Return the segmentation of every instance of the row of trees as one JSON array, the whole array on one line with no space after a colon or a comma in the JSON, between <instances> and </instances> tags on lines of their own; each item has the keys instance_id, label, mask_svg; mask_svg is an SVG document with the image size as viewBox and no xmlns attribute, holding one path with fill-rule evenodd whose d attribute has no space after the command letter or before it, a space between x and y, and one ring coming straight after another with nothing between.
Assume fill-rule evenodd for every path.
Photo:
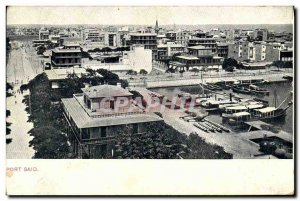
<instances>
[{"instance_id":1,"label":"row of trees","mask_svg":"<svg viewBox=\"0 0 300 201\"><path fill-rule=\"evenodd\" d=\"M239 62L232 58L228 58L223 60L222 68L226 71L233 72L234 68L234 67L238 69L243 69L245 68L243 64ZM278 61L274 61L268 66L274 66L278 68L278 69L283 68L293 68L293 62L291 61L284 61L276 60ZM250 60L245 60L245 62L250 62Z\"/></svg>"},{"instance_id":2,"label":"row of trees","mask_svg":"<svg viewBox=\"0 0 300 201\"><path fill-rule=\"evenodd\" d=\"M70 158L68 140L65 131L64 120L61 103L57 102L52 102L51 100L55 99L56 94L51 92L50 83L45 73L41 74L37 75L34 79L30 81L26 87L23 85L22 89L29 88L30 90L30 97L25 95L24 103L27 105L26 110L30 114L29 121L33 123L34 127L27 133L34 138L28 143L32 146L35 151L34 158L53 159Z\"/></svg>"},{"instance_id":3,"label":"row of trees","mask_svg":"<svg viewBox=\"0 0 300 201\"><path fill-rule=\"evenodd\" d=\"M168 69L164 72L169 73L170 77L172 77L172 74L176 72L176 69L170 68L166 68ZM200 70L197 68L193 68L189 71L194 73L194 76L197 76L201 70ZM181 77L183 77L183 73L186 71L183 69L181 69L177 72L179 72Z\"/></svg>"},{"instance_id":4,"label":"row of trees","mask_svg":"<svg viewBox=\"0 0 300 201\"><path fill-rule=\"evenodd\" d=\"M163 122L156 122L154 123L149 123L146 125L146 133L139 136L129 135L125 135L127 131L126 130L119 131L118 136L120 136L117 141L115 148L114 158L151 159L176 159L180 158L193 159L228 159L232 158L232 154L226 153L222 147L212 144L206 143L204 139L200 137L195 133L192 133L188 136L179 132Z\"/></svg>"},{"instance_id":5,"label":"row of trees","mask_svg":"<svg viewBox=\"0 0 300 201\"><path fill-rule=\"evenodd\" d=\"M278 69L281 68L293 68L293 62L291 61L282 61L278 60L271 63L273 64L270 65L277 67Z\"/></svg>"},{"instance_id":6,"label":"row of trees","mask_svg":"<svg viewBox=\"0 0 300 201\"><path fill-rule=\"evenodd\" d=\"M51 42L50 40L48 41L47 41L45 45L41 45L37 47L37 53L38 55L42 55L46 50L50 50L54 48L59 46L59 45L57 42L56 44Z\"/></svg>"},{"instance_id":7,"label":"row of trees","mask_svg":"<svg viewBox=\"0 0 300 201\"><path fill-rule=\"evenodd\" d=\"M11 94L10 91L11 90L13 90L13 88L11 84L7 83L6 84L6 96L7 98L13 96L12 92ZM12 132L11 131L10 127L12 123L6 121L6 135L8 135ZM6 110L6 118L8 118L11 114L10 110ZM6 144L9 144L12 140L12 138L6 138Z\"/></svg>"},{"instance_id":8,"label":"row of trees","mask_svg":"<svg viewBox=\"0 0 300 201\"><path fill-rule=\"evenodd\" d=\"M114 48L107 47L101 48L96 48L92 50L88 50L88 52L100 52L98 53L102 52L106 54L110 53L111 52L117 52L130 51L130 47L128 46L124 47L120 47Z\"/></svg>"},{"instance_id":9,"label":"row of trees","mask_svg":"<svg viewBox=\"0 0 300 201\"><path fill-rule=\"evenodd\" d=\"M128 70L126 73L126 75L137 75L138 74L137 71L132 70ZM141 69L139 72L139 74L143 75L147 75L148 73L145 69Z\"/></svg>"}]
</instances>

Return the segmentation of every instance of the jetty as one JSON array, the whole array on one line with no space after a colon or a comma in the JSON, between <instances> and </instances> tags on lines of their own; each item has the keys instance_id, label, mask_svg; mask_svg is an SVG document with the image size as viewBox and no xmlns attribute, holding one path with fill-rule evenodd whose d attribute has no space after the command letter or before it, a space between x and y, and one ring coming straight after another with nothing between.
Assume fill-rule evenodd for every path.
<instances>
[{"instance_id":1,"label":"jetty","mask_svg":"<svg viewBox=\"0 0 300 201\"><path fill-rule=\"evenodd\" d=\"M288 80L283 78L282 73L272 72L268 72L270 73L258 73L250 74L252 73L242 74L235 73L231 74L225 74L221 76L209 76L201 78L200 76L198 77L185 77L179 78L181 77L159 78L153 77L143 81L134 81L128 80L130 88L132 86L137 86L149 88L161 88L168 87L187 86L191 86L198 85L201 83L215 83L224 81L228 82L237 81L235 80L246 81L255 80L259 79L263 79L269 82L285 82ZM288 76L293 76L293 73L284 73Z\"/></svg>"}]
</instances>

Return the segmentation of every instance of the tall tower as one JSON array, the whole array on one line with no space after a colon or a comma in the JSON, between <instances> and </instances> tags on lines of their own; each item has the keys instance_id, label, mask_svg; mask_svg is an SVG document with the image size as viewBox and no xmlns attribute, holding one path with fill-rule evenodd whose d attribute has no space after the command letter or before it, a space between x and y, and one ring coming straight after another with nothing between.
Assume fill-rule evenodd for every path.
<instances>
[{"instance_id":1,"label":"tall tower","mask_svg":"<svg viewBox=\"0 0 300 201\"><path fill-rule=\"evenodd\" d=\"M158 24L158 20L156 18L155 31L158 35L159 29Z\"/></svg>"}]
</instances>

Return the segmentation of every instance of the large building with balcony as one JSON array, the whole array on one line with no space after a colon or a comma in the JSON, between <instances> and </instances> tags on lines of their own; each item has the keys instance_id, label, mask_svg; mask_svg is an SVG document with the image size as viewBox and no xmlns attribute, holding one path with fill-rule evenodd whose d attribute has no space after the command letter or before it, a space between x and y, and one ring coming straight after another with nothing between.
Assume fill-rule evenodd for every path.
<instances>
[{"instance_id":1,"label":"large building with balcony","mask_svg":"<svg viewBox=\"0 0 300 201\"><path fill-rule=\"evenodd\" d=\"M177 56L176 57L176 61L171 63L171 67L174 68L184 70L190 70L191 68L195 68L211 70L216 70L221 69L224 58L216 55L211 48L200 45L196 46L188 47L188 54Z\"/></svg>"},{"instance_id":2,"label":"large building with balcony","mask_svg":"<svg viewBox=\"0 0 300 201\"><path fill-rule=\"evenodd\" d=\"M81 66L81 62L82 54L81 48L78 44L74 44L70 43L71 44L66 44L62 47L59 47L52 50L51 61L51 63L52 67L57 68L66 67Z\"/></svg>"},{"instance_id":3,"label":"large building with balcony","mask_svg":"<svg viewBox=\"0 0 300 201\"><path fill-rule=\"evenodd\" d=\"M216 52L217 46L216 39L214 38L193 38L188 40L188 45L189 47L196 46L200 45L203 46L210 48L212 48L212 51L215 52Z\"/></svg>"},{"instance_id":4,"label":"large building with balcony","mask_svg":"<svg viewBox=\"0 0 300 201\"><path fill-rule=\"evenodd\" d=\"M78 158L89 158L93 159L102 158L112 158L115 147L115 142L120 135L132 134L137 136L145 134L146 130L146 123L153 122L163 121L160 117L153 113L147 111L133 100L133 94L120 86L110 85L100 85L82 89L83 93L81 94L74 94L72 98L62 99L65 117L68 127L68 135L74 155Z\"/></svg>"},{"instance_id":5,"label":"large building with balcony","mask_svg":"<svg viewBox=\"0 0 300 201\"><path fill-rule=\"evenodd\" d=\"M157 34L155 33L132 33L131 32L130 37L129 45L143 45L145 49L149 49L152 50L152 57L155 58L157 57Z\"/></svg>"},{"instance_id":6,"label":"large building with balcony","mask_svg":"<svg viewBox=\"0 0 300 201\"><path fill-rule=\"evenodd\" d=\"M157 47L157 60L165 60L174 55L175 54L179 53L183 53L185 49L185 48L182 44L178 44L173 42L168 42L165 44L159 44Z\"/></svg>"}]
</instances>

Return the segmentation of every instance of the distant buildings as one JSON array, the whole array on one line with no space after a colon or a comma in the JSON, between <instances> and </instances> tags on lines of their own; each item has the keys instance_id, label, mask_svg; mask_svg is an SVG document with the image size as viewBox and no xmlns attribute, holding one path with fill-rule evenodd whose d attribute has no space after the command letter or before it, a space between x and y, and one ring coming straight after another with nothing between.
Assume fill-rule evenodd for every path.
<instances>
[{"instance_id":1,"label":"distant buildings","mask_svg":"<svg viewBox=\"0 0 300 201\"><path fill-rule=\"evenodd\" d=\"M68 135L74 155L78 158L111 158L114 153L114 149L115 139L121 135L131 134L136 135L143 135L146 130L145 125L151 122L157 122L163 120L152 112L147 112L133 101L133 94L119 86L107 85L100 85L82 89L83 93L81 94L74 94L73 98L62 99L64 113L68 126Z\"/></svg>"}]
</instances>

